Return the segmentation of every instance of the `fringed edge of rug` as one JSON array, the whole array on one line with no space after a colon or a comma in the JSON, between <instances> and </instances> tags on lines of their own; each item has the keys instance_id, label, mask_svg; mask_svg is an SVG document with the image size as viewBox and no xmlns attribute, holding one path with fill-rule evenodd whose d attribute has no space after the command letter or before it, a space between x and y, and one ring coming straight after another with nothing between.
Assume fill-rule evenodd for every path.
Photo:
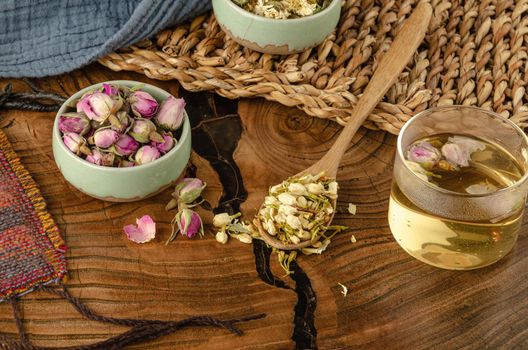
<instances>
[{"instance_id":1,"label":"fringed edge of rug","mask_svg":"<svg viewBox=\"0 0 528 350\"><path fill-rule=\"evenodd\" d=\"M47 257L55 272L55 276L33 281L33 285L18 289L6 295L0 297L1 302L13 296L20 296L25 294L34 289L36 285L44 285L52 283L57 283L64 280L66 276L66 261L64 254L67 249L65 242L61 236L54 220L46 208L46 203L36 183L29 173L22 164L4 133L0 129L0 149L17 178L31 203L38 219L42 226L44 233L48 237L54 248L54 253L49 252Z\"/></svg>"}]
</instances>

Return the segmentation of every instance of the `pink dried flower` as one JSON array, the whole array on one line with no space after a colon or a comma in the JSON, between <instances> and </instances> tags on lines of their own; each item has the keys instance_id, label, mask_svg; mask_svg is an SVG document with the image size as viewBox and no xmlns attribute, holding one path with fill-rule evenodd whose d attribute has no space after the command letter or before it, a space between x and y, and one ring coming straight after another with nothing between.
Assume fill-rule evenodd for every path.
<instances>
[{"instance_id":1,"label":"pink dried flower","mask_svg":"<svg viewBox=\"0 0 528 350\"><path fill-rule=\"evenodd\" d=\"M58 129L63 133L72 132L80 135L84 135L91 130L90 122L84 113L63 113L59 118Z\"/></svg>"},{"instance_id":2,"label":"pink dried flower","mask_svg":"<svg viewBox=\"0 0 528 350\"><path fill-rule=\"evenodd\" d=\"M86 161L97 165L108 166L113 166L113 164L115 160L115 154L108 152L102 152L96 148L91 151L92 154L86 157Z\"/></svg>"},{"instance_id":3,"label":"pink dried flower","mask_svg":"<svg viewBox=\"0 0 528 350\"><path fill-rule=\"evenodd\" d=\"M151 145L156 147L160 152L160 153L165 154L169 152L174 146L175 144L175 140L171 135L167 134L163 134L162 136L164 141L161 143L156 142L152 142Z\"/></svg>"},{"instance_id":4,"label":"pink dried flower","mask_svg":"<svg viewBox=\"0 0 528 350\"><path fill-rule=\"evenodd\" d=\"M113 96L118 96L119 94L119 88L113 85L107 84L108 83L103 83L102 86L103 86L103 90L106 95Z\"/></svg>"},{"instance_id":5,"label":"pink dried flower","mask_svg":"<svg viewBox=\"0 0 528 350\"><path fill-rule=\"evenodd\" d=\"M448 162L456 166L463 166L461 167L469 166L469 162L472 153L478 150L483 150L487 147L481 142L467 137L459 136L455 136L449 138L447 143L443 145L442 150L442 154Z\"/></svg>"},{"instance_id":6,"label":"pink dried flower","mask_svg":"<svg viewBox=\"0 0 528 350\"><path fill-rule=\"evenodd\" d=\"M90 119L99 122L103 122L108 117L112 110L115 102L107 94L97 91L85 94L77 103L77 112L83 112Z\"/></svg>"},{"instance_id":7,"label":"pink dried flower","mask_svg":"<svg viewBox=\"0 0 528 350\"><path fill-rule=\"evenodd\" d=\"M135 156L135 160L138 165L145 164L152 162L160 157L160 154L157 148L151 146L145 145L140 148L137 152Z\"/></svg>"},{"instance_id":8,"label":"pink dried flower","mask_svg":"<svg viewBox=\"0 0 528 350\"><path fill-rule=\"evenodd\" d=\"M182 125L184 118L184 113L185 101L181 98L177 99L170 95L161 105L158 114L154 118L160 127L169 130L177 130Z\"/></svg>"},{"instance_id":9,"label":"pink dried flower","mask_svg":"<svg viewBox=\"0 0 528 350\"><path fill-rule=\"evenodd\" d=\"M156 127L154 123L149 120L145 119L136 119L129 133L135 140L142 143L147 143L150 139L150 134L156 131Z\"/></svg>"},{"instance_id":10,"label":"pink dried flower","mask_svg":"<svg viewBox=\"0 0 528 350\"><path fill-rule=\"evenodd\" d=\"M135 115L141 116L145 118L150 118L157 112L158 108L158 102L148 93L140 90L134 92L129 96L128 100Z\"/></svg>"},{"instance_id":11,"label":"pink dried flower","mask_svg":"<svg viewBox=\"0 0 528 350\"><path fill-rule=\"evenodd\" d=\"M145 215L135 221L137 225L126 225L123 229L129 240L138 243L145 243L150 241L155 238L156 232L156 225L153 219L149 215Z\"/></svg>"},{"instance_id":12,"label":"pink dried flower","mask_svg":"<svg viewBox=\"0 0 528 350\"><path fill-rule=\"evenodd\" d=\"M202 192L205 188L207 186L206 183L197 178L184 178L177 186L176 184L175 190L172 196L186 204L190 204L196 200L200 196Z\"/></svg>"},{"instance_id":13,"label":"pink dried flower","mask_svg":"<svg viewBox=\"0 0 528 350\"><path fill-rule=\"evenodd\" d=\"M195 212L190 209L185 208L176 215L176 217L178 228L182 236L189 238L194 238L198 233L201 237L204 234L203 225L201 218L198 213Z\"/></svg>"},{"instance_id":14,"label":"pink dried flower","mask_svg":"<svg viewBox=\"0 0 528 350\"><path fill-rule=\"evenodd\" d=\"M96 130L93 136L95 145L98 147L103 148L108 148L114 144L119 138L119 134L114 130L109 128L103 128Z\"/></svg>"},{"instance_id":15,"label":"pink dried flower","mask_svg":"<svg viewBox=\"0 0 528 350\"><path fill-rule=\"evenodd\" d=\"M139 145L139 143L130 136L125 134L124 135L120 135L118 140L117 141L114 145L116 151L119 155L124 156L128 156L132 154L138 149Z\"/></svg>"},{"instance_id":16,"label":"pink dried flower","mask_svg":"<svg viewBox=\"0 0 528 350\"><path fill-rule=\"evenodd\" d=\"M86 146L86 141L83 137L78 134L70 132L69 133L65 133L63 136L63 141L66 147L72 152L78 155L81 153L87 154L91 154L91 153L90 149Z\"/></svg>"},{"instance_id":17,"label":"pink dried flower","mask_svg":"<svg viewBox=\"0 0 528 350\"><path fill-rule=\"evenodd\" d=\"M418 143L411 146L407 153L407 160L414 162L421 164L425 168L432 168L441 158L441 154L439 150L433 146L428 142L423 141Z\"/></svg>"}]
</instances>

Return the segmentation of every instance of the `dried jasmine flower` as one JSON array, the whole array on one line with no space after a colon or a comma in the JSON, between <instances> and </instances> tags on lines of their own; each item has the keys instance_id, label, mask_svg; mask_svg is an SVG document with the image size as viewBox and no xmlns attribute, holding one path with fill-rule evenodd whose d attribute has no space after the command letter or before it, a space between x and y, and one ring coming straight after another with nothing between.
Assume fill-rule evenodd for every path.
<instances>
[{"instance_id":1,"label":"dried jasmine flower","mask_svg":"<svg viewBox=\"0 0 528 350\"><path fill-rule=\"evenodd\" d=\"M315 176L307 175L297 178L291 178L278 185L271 187L262 207L258 213L258 218L267 232L287 244L297 244L304 241L317 241L323 232L331 228L328 224L334 214L333 201L337 196L337 182L330 178L325 177L323 173Z\"/></svg>"},{"instance_id":2,"label":"dried jasmine flower","mask_svg":"<svg viewBox=\"0 0 528 350\"><path fill-rule=\"evenodd\" d=\"M349 203L348 207L348 211L350 214L355 215L357 210L357 206L351 203Z\"/></svg>"},{"instance_id":3,"label":"dried jasmine flower","mask_svg":"<svg viewBox=\"0 0 528 350\"><path fill-rule=\"evenodd\" d=\"M355 235L351 235L351 240L350 238L351 243L356 243L357 241Z\"/></svg>"},{"instance_id":4,"label":"dried jasmine flower","mask_svg":"<svg viewBox=\"0 0 528 350\"><path fill-rule=\"evenodd\" d=\"M341 293L344 297L346 297L348 293L348 288L344 285L338 282L338 285L342 288Z\"/></svg>"},{"instance_id":5,"label":"dried jasmine flower","mask_svg":"<svg viewBox=\"0 0 528 350\"><path fill-rule=\"evenodd\" d=\"M304 175L300 177L293 177L280 184L271 187L257 216L264 230L285 244L296 244L309 241L311 245L300 250L305 255L320 254L325 251L334 235L348 228L347 227L329 225L335 211L334 202L337 197L338 186L337 182L321 173L316 175ZM297 256L297 252L293 251L287 252L275 249L278 253L279 262L286 272L290 274L289 265Z\"/></svg>"},{"instance_id":6,"label":"dried jasmine flower","mask_svg":"<svg viewBox=\"0 0 528 350\"><path fill-rule=\"evenodd\" d=\"M252 243L253 239L258 237L255 230L252 225L246 222L237 219L241 216L241 212L230 216L228 213L221 213L216 215L213 219L213 226L219 228L215 235L216 240L220 243L225 244L227 243L229 237L237 239L243 243L247 243L248 244Z\"/></svg>"},{"instance_id":7,"label":"dried jasmine flower","mask_svg":"<svg viewBox=\"0 0 528 350\"><path fill-rule=\"evenodd\" d=\"M246 10L255 14L269 18L278 19L285 19L309 16L321 11L330 4L331 0L231 0L236 4Z\"/></svg>"}]
</instances>

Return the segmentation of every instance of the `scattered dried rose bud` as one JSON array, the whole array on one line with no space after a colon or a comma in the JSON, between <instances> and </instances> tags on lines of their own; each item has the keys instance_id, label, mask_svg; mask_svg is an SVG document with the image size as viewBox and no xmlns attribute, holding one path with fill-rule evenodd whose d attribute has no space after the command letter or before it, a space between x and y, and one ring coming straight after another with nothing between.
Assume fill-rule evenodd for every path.
<instances>
[{"instance_id":1,"label":"scattered dried rose bud","mask_svg":"<svg viewBox=\"0 0 528 350\"><path fill-rule=\"evenodd\" d=\"M58 126L59 130L63 133L72 132L81 135L85 135L91 129L90 122L84 113L65 113L60 116Z\"/></svg>"},{"instance_id":2,"label":"scattered dried rose bud","mask_svg":"<svg viewBox=\"0 0 528 350\"><path fill-rule=\"evenodd\" d=\"M91 154L91 150L86 146L86 141L83 137L78 134L70 132L71 133L65 133L63 136L63 141L66 147L72 152L78 155L82 153L87 155Z\"/></svg>"},{"instance_id":3,"label":"scattered dried rose bud","mask_svg":"<svg viewBox=\"0 0 528 350\"><path fill-rule=\"evenodd\" d=\"M149 93L142 91L137 90L133 92L128 98L128 102L130 103L132 110L137 116L146 118L150 118L157 112L158 108L158 103Z\"/></svg>"},{"instance_id":4,"label":"scattered dried rose bud","mask_svg":"<svg viewBox=\"0 0 528 350\"><path fill-rule=\"evenodd\" d=\"M432 169L435 165L441 158L441 154L439 150L433 146L428 142L423 141L418 143L411 146L407 153L407 160L415 162L421 164L424 168L428 169Z\"/></svg>"},{"instance_id":5,"label":"scattered dried rose bud","mask_svg":"<svg viewBox=\"0 0 528 350\"><path fill-rule=\"evenodd\" d=\"M121 156L128 156L132 154L137 151L139 147L139 143L130 136L125 134L124 135L120 135L114 146L116 153Z\"/></svg>"},{"instance_id":6,"label":"scattered dried rose bud","mask_svg":"<svg viewBox=\"0 0 528 350\"><path fill-rule=\"evenodd\" d=\"M102 83L103 88L103 92L107 95L112 96L119 96L119 88L113 85L104 83L103 85Z\"/></svg>"},{"instance_id":7,"label":"scattered dried rose bud","mask_svg":"<svg viewBox=\"0 0 528 350\"><path fill-rule=\"evenodd\" d=\"M145 119L138 119L134 121L132 128L129 133L136 141L143 143L149 142L150 138L149 137L151 133L156 131L156 126L152 121Z\"/></svg>"},{"instance_id":8,"label":"scattered dried rose bud","mask_svg":"<svg viewBox=\"0 0 528 350\"><path fill-rule=\"evenodd\" d=\"M114 106L115 101L108 95L104 93L97 91L93 91L95 92L85 94L77 103L77 112L81 112L85 113L88 118L95 121L99 122L103 122L110 114Z\"/></svg>"},{"instance_id":9,"label":"scattered dried rose bud","mask_svg":"<svg viewBox=\"0 0 528 350\"><path fill-rule=\"evenodd\" d=\"M147 146L143 146L136 152L135 159L135 160L138 165L145 164L152 162L160 157L160 154L158 150L154 147L146 145Z\"/></svg>"},{"instance_id":10,"label":"scattered dried rose bud","mask_svg":"<svg viewBox=\"0 0 528 350\"><path fill-rule=\"evenodd\" d=\"M150 241L155 238L156 232L156 225L153 219L148 215L146 215L136 220L137 225L126 225L123 229L129 240L138 243L145 243Z\"/></svg>"},{"instance_id":11,"label":"scattered dried rose bud","mask_svg":"<svg viewBox=\"0 0 528 350\"><path fill-rule=\"evenodd\" d=\"M169 96L161 105L158 114L154 118L160 127L169 130L175 130L179 128L182 124L184 119L184 113L185 101L181 98L177 99L171 96Z\"/></svg>"},{"instance_id":12,"label":"scattered dried rose bud","mask_svg":"<svg viewBox=\"0 0 528 350\"><path fill-rule=\"evenodd\" d=\"M96 130L93 136L94 140L94 143L97 147L106 149L113 145L119 138L119 134L114 130L109 128L101 128L97 130Z\"/></svg>"},{"instance_id":13,"label":"scattered dried rose bud","mask_svg":"<svg viewBox=\"0 0 528 350\"><path fill-rule=\"evenodd\" d=\"M182 236L189 238L194 238L198 234L203 237L204 232L201 217L195 212L189 209L185 208L177 214L176 218L179 230Z\"/></svg>"},{"instance_id":14,"label":"scattered dried rose bud","mask_svg":"<svg viewBox=\"0 0 528 350\"><path fill-rule=\"evenodd\" d=\"M156 142L152 142L152 144L151 145L156 147L160 152L160 153L165 154L169 152L174 146L176 142L174 138L170 135L166 133L162 135L164 141L160 143Z\"/></svg>"},{"instance_id":15,"label":"scattered dried rose bud","mask_svg":"<svg viewBox=\"0 0 528 350\"><path fill-rule=\"evenodd\" d=\"M175 190L172 195L176 199L186 204L190 204L196 200L200 196L202 192L206 187L206 183L197 178L184 178L181 182L176 185Z\"/></svg>"}]
</instances>

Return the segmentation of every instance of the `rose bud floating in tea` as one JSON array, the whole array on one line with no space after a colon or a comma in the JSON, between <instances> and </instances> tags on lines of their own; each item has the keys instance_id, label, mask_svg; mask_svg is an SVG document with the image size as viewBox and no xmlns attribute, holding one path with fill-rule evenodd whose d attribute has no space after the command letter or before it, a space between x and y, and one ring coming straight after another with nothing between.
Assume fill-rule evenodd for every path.
<instances>
[{"instance_id":1,"label":"rose bud floating in tea","mask_svg":"<svg viewBox=\"0 0 528 350\"><path fill-rule=\"evenodd\" d=\"M516 240L521 225L526 193L528 139L519 128L509 121L491 112L471 107L453 106L424 111L409 121L403 129L399 137L395 166L395 173L389 205L389 224L396 241L410 254L420 260L435 266L450 269L470 269L488 265L498 260L511 250Z\"/></svg>"}]
</instances>

